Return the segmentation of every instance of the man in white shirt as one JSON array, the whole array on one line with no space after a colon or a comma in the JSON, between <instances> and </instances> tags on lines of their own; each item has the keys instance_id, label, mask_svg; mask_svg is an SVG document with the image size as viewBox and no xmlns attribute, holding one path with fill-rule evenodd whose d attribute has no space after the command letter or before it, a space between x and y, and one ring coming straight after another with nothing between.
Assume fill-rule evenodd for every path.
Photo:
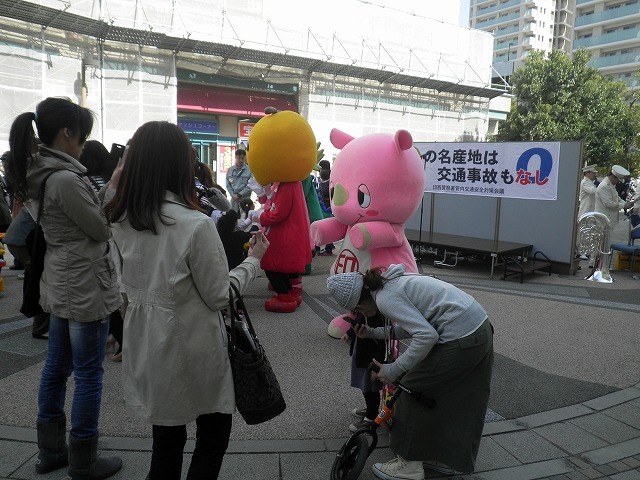
<instances>
[{"instance_id":1,"label":"man in white shirt","mask_svg":"<svg viewBox=\"0 0 640 480\"><path fill-rule=\"evenodd\" d=\"M594 211L595 205L596 186L594 182L597 173L596 164L586 166L582 169L583 173L583 178L580 185L579 204L580 205L579 209L578 218L584 213Z\"/></svg>"},{"instance_id":2,"label":"man in white shirt","mask_svg":"<svg viewBox=\"0 0 640 480\"><path fill-rule=\"evenodd\" d=\"M583 178L580 185L579 198L579 206L578 219L585 213L595 211L595 202L596 186L595 182L597 171L596 164L586 166L582 169L583 173ZM582 252L578 241L576 247L576 257L586 261L587 257L586 252Z\"/></svg>"},{"instance_id":3,"label":"man in white shirt","mask_svg":"<svg viewBox=\"0 0 640 480\"><path fill-rule=\"evenodd\" d=\"M603 214L608 217L610 222L609 229L610 238L613 231L618 224L619 220L619 211L622 209L629 209L633 208L634 202L626 202L620 198L615 186L618 182L623 181L625 177L630 175L630 172L620 165L614 165L605 179L598 185L595 195L595 211Z\"/></svg>"}]
</instances>

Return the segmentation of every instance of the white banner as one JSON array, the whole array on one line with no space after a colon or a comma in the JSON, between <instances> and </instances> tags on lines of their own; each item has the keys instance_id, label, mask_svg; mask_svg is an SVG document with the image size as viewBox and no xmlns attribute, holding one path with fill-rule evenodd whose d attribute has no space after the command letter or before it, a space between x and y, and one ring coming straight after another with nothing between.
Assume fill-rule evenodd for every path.
<instances>
[{"instance_id":1,"label":"white banner","mask_svg":"<svg viewBox=\"0 0 640 480\"><path fill-rule=\"evenodd\" d=\"M514 198L544 200L553 200L557 199L558 167L560 146L559 142L456 143L429 143L415 142L415 146L419 151L425 163L425 192L486 196L502 198Z\"/></svg>"}]
</instances>

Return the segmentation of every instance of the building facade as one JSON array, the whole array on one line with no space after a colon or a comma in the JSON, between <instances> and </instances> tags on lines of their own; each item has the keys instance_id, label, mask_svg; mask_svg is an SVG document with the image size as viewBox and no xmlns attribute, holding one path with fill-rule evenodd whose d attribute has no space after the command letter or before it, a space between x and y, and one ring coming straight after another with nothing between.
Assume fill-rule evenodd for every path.
<instances>
[{"instance_id":1,"label":"building facade","mask_svg":"<svg viewBox=\"0 0 640 480\"><path fill-rule=\"evenodd\" d=\"M33 109L46 96L67 96L96 112L97 122L92 136L106 145L125 143L139 125L149 120L165 120L180 123L200 151L201 159L212 167L221 183L238 144L246 141L251 128L268 106L297 111L307 118L329 158L335 152L328 139L331 128L339 128L356 137L370 133L408 129L416 141L427 141L484 138L489 127L489 100L504 92L491 87L491 55L493 39L489 34L365 2L329 0L312 15L291 12L283 0L192 0L188 2L149 0L30 1L0 0L0 87L5 108L0 123L0 148L7 149L10 124L17 114Z\"/></svg>"},{"instance_id":2,"label":"building facade","mask_svg":"<svg viewBox=\"0 0 640 480\"><path fill-rule=\"evenodd\" d=\"M589 50L592 55L591 64L598 69L601 73L622 81L629 87L635 90L638 86L638 79L636 74L640 68L640 2L636 0L615 1L609 0L577 0L576 4L573 49L582 48Z\"/></svg>"},{"instance_id":3,"label":"building facade","mask_svg":"<svg viewBox=\"0 0 640 480\"><path fill-rule=\"evenodd\" d=\"M640 67L640 0L470 0L470 26L494 34L493 60L494 64L494 83L500 79L508 81L508 76L517 68L532 49L549 51L552 47L569 53L581 48L587 49L593 55L590 63L603 74L622 81L631 89L639 87L636 75Z\"/></svg>"},{"instance_id":4,"label":"building facade","mask_svg":"<svg viewBox=\"0 0 640 480\"><path fill-rule=\"evenodd\" d=\"M491 33L494 37L493 58L493 64L512 62L522 58L526 58L532 49L550 51L553 46L555 15L556 10L555 6L556 0L471 0L470 7L470 27Z\"/></svg>"}]
</instances>

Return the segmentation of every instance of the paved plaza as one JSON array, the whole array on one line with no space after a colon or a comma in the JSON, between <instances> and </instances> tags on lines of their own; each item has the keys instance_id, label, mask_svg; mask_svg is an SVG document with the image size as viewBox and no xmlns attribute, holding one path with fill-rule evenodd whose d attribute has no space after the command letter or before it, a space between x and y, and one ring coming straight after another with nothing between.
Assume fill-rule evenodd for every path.
<instances>
[{"instance_id":1,"label":"paved plaza","mask_svg":"<svg viewBox=\"0 0 640 480\"><path fill-rule=\"evenodd\" d=\"M426 254L421 269L455 285L474 296L488 312L495 329L496 358L490 403L475 473L448 478L499 480L550 479L640 479L640 282L628 271L613 271L614 284L598 284L582 279L589 266L585 260L576 276L539 273L528 275L522 285L514 278L503 281L497 275L490 279L490 261L476 258L460 261L455 268L433 268L433 255ZM239 415L235 415L231 440L220 478L256 480L328 479L334 457L349 435L350 409L363 407L362 394L349 386L349 348L326 334L327 324L341 309L326 292L326 276L334 257L315 257L311 275L304 277L303 303L294 314L265 313L262 305L269 294L264 275L252 284L245 297L253 322L282 386L288 409L274 420L258 426L247 426ZM47 346L46 341L31 338L29 320L20 315L21 285L17 272L2 268L6 291L0 294L0 479L62 479L65 469L39 476L35 473L37 388ZM113 479L145 479L150 460L151 428L130 415L125 409L120 382L121 364L106 359L101 421L101 452L121 456L125 466ZM360 478L373 479L371 464L392 458L385 433ZM626 241L627 223L622 222L613 242ZM188 449L193 450L194 425L190 425ZM70 379L68 401L74 386Z\"/></svg>"}]
</instances>

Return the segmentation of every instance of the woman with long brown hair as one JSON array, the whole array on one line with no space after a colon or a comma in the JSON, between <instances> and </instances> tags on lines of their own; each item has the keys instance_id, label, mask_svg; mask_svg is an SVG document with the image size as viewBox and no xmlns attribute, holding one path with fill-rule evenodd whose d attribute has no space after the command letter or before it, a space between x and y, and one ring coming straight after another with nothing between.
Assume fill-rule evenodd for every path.
<instances>
[{"instance_id":1,"label":"woman with long brown hair","mask_svg":"<svg viewBox=\"0 0 640 480\"><path fill-rule=\"evenodd\" d=\"M193 480L217 478L229 440L232 414L235 408L233 382L227 349L227 336L221 311L229 305L229 285L231 281L243 292L259 271L259 261L269 244L260 232L254 236L248 258L229 273L225 252L213 222L201 210L196 199L191 145L185 133L176 125L166 122L148 122L140 127L131 139L126 160L121 173L117 170L111 186L117 188L115 196L105 207L122 260L122 280L129 302L125 320L122 380L126 405L133 414L153 425L153 448L149 480L180 480L187 424L195 420L197 428L196 445L187 478Z\"/></svg>"}]
</instances>

